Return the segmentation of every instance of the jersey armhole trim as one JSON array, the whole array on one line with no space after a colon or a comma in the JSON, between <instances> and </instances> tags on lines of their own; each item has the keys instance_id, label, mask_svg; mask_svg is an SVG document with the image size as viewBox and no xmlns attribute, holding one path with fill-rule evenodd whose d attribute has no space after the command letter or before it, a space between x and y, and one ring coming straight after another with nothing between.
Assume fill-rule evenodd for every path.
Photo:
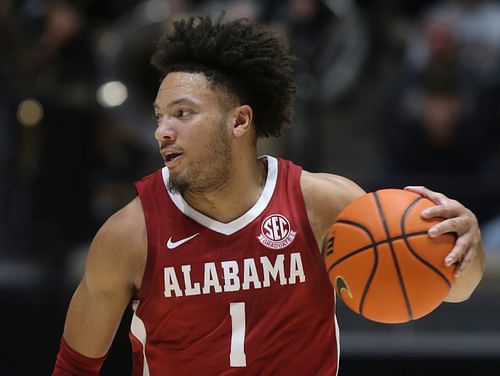
<instances>
[{"instance_id":1,"label":"jersey armhole trim","mask_svg":"<svg viewBox=\"0 0 500 376\"><path fill-rule=\"evenodd\" d=\"M146 260L140 286L135 297L138 301L145 301L148 297L144 295L144 291L149 291L153 276L151 272L153 268L155 258L154 245L157 241L156 237L156 233L152 227L155 221L150 216L151 210L147 210L146 208L149 204L142 195L146 193L147 186L143 179L135 183L136 188L143 210L143 218L145 223L146 235ZM152 176L156 180L161 174L157 173Z\"/></svg>"},{"instance_id":2,"label":"jersey armhole trim","mask_svg":"<svg viewBox=\"0 0 500 376\"><path fill-rule=\"evenodd\" d=\"M295 185L294 189L296 189L300 198L300 202L298 206L300 209L301 213L307 220L305 226L304 224L305 230L305 236L307 237L307 241L312 245L315 252L318 256L321 256L321 250L318 246L308 215L304 197L302 191L301 180L303 172L303 169L296 165L292 167L294 171L293 172L295 178L292 180L294 185Z\"/></svg>"}]
</instances>

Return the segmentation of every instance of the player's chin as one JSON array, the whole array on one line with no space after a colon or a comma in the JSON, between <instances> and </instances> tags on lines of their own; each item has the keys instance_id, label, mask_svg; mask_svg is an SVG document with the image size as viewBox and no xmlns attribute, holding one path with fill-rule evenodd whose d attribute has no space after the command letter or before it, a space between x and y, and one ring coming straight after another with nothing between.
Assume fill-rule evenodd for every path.
<instances>
[{"instance_id":1,"label":"player's chin","mask_svg":"<svg viewBox=\"0 0 500 376\"><path fill-rule=\"evenodd\" d=\"M176 176L170 176L167 186L167 190L168 189L170 193L178 193L183 194L189 188L190 184L186 181Z\"/></svg>"}]
</instances>

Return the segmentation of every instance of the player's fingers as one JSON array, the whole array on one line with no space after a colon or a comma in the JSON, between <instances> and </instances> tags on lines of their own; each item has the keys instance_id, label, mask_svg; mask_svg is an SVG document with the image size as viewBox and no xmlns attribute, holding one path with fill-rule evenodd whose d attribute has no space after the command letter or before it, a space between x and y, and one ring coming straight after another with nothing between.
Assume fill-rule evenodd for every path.
<instances>
[{"instance_id":1,"label":"player's fingers","mask_svg":"<svg viewBox=\"0 0 500 376\"><path fill-rule=\"evenodd\" d=\"M466 252L462 254L463 258L461 262L459 263L455 272L455 277L459 277L463 272L472 262L472 261L475 257L477 252L476 252L474 247L471 247L466 250Z\"/></svg>"},{"instance_id":2,"label":"player's fingers","mask_svg":"<svg viewBox=\"0 0 500 376\"><path fill-rule=\"evenodd\" d=\"M435 203L439 205L440 204L445 204L447 200L450 200L444 194L430 190L424 186L406 186L404 189L417 193L423 196L428 198Z\"/></svg>"},{"instance_id":3,"label":"player's fingers","mask_svg":"<svg viewBox=\"0 0 500 376\"><path fill-rule=\"evenodd\" d=\"M446 233L455 233L459 235L462 235L468 232L473 226L472 222L470 218L466 216L460 216L444 220L441 222L431 227L428 232L430 236L434 238Z\"/></svg>"},{"instance_id":4,"label":"player's fingers","mask_svg":"<svg viewBox=\"0 0 500 376\"><path fill-rule=\"evenodd\" d=\"M466 251L471 248L470 239L470 235L467 234L458 238L453 248L450 252L445 259L445 265L450 266L455 263L459 261L463 256Z\"/></svg>"},{"instance_id":5,"label":"player's fingers","mask_svg":"<svg viewBox=\"0 0 500 376\"><path fill-rule=\"evenodd\" d=\"M458 201L450 199L446 199L443 203L423 210L422 215L425 218L440 217L445 218L449 218L456 217L462 214L466 214L467 209L461 205Z\"/></svg>"}]
</instances>

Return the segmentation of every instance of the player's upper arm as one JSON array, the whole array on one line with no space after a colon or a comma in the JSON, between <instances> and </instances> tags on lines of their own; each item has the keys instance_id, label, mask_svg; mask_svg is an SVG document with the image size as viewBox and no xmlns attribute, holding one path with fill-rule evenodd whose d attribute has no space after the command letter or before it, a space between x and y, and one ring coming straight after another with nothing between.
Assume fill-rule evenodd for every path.
<instances>
[{"instance_id":1,"label":"player's upper arm","mask_svg":"<svg viewBox=\"0 0 500 376\"><path fill-rule=\"evenodd\" d=\"M322 173L312 173L304 171L301 178L301 186L309 220L319 247L322 249L326 236L331 226L335 221L338 215L343 208L351 202L366 192L349 179L337 175Z\"/></svg>"},{"instance_id":2,"label":"player's upper arm","mask_svg":"<svg viewBox=\"0 0 500 376\"><path fill-rule=\"evenodd\" d=\"M68 311L64 331L64 337L69 346L81 354L89 357L98 358L107 353L120 322L124 311L140 283L146 260L146 240L144 220L140 200L137 198L110 218L100 229L93 240L89 252L84 275L72 298Z\"/></svg>"}]
</instances>

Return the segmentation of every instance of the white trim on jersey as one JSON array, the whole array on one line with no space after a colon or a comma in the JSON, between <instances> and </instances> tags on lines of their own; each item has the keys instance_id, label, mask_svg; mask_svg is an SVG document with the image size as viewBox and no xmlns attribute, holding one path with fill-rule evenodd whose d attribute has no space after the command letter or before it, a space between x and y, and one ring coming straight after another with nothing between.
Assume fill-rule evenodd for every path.
<instances>
[{"instance_id":1,"label":"white trim on jersey","mask_svg":"<svg viewBox=\"0 0 500 376\"><path fill-rule=\"evenodd\" d=\"M133 301L132 307L134 312L131 323L131 332L134 337L142 344L143 358L143 376L150 376L149 368L147 360L145 351L147 334L145 326L143 321L136 315L136 311L138 307L139 303L138 301Z\"/></svg>"},{"instance_id":2,"label":"white trim on jersey","mask_svg":"<svg viewBox=\"0 0 500 376\"><path fill-rule=\"evenodd\" d=\"M268 167L266 182L260 197L256 203L248 211L238 218L228 223L222 223L207 216L193 208L186 202L180 193L172 193L167 189L168 194L177 208L187 216L200 224L216 232L226 235L231 235L242 229L250 223L263 212L269 203L274 192L276 186L278 171L278 162L276 158L269 156L263 156L262 158L266 158ZM169 172L167 166L162 169L163 179L166 187L168 186Z\"/></svg>"}]
</instances>

